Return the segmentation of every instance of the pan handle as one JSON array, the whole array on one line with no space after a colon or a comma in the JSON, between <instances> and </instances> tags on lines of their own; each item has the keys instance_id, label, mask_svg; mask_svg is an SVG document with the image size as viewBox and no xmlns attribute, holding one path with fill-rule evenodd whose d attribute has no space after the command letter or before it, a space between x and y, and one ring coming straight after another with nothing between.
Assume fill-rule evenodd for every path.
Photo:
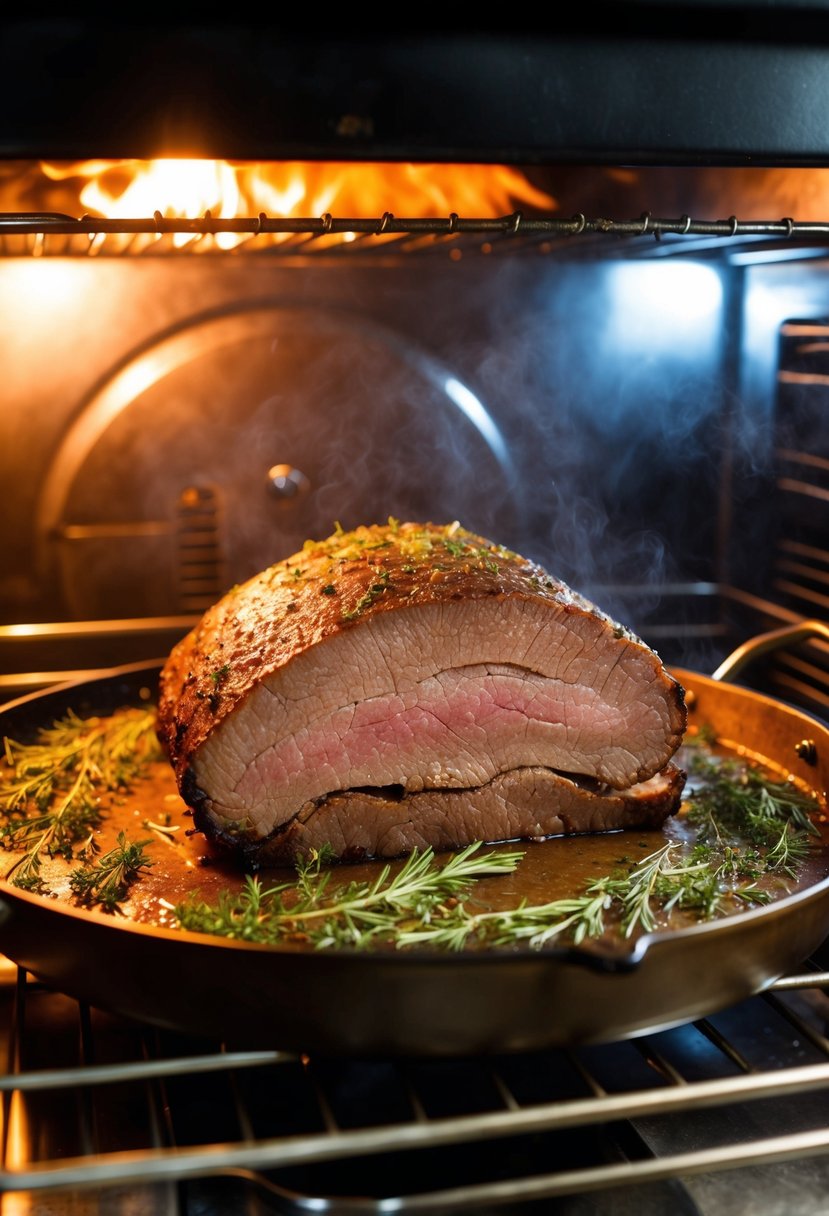
<instances>
[{"instance_id":1,"label":"pan handle","mask_svg":"<svg viewBox=\"0 0 829 1216\"><path fill-rule=\"evenodd\" d=\"M761 634L745 642L735 649L717 668L713 673L713 679L728 681L757 657L810 638L820 637L829 642L829 624L816 620L806 620Z\"/></svg>"}]
</instances>

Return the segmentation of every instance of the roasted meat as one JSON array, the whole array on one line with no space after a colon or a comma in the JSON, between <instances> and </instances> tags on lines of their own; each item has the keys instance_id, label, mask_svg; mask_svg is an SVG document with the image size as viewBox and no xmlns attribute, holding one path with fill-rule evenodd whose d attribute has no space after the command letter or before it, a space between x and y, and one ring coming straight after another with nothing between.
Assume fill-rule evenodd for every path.
<instances>
[{"instance_id":1,"label":"roasted meat","mask_svg":"<svg viewBox=\"0 0 829 1216\"><path fill-rule=\"evenodd\" d=\"M653 651L622 625L533 562L458 526L389 521L316 541L226 594L172 651L160 674L159 733L198 828L251 864L290 863L309 849L328 843L342 860L401 855L417 845L449 850L477 840L498 841L656 825L677 809L685 776L670 762L683 737L686 720L683 691Z\"/></svg>"}]
</instances>

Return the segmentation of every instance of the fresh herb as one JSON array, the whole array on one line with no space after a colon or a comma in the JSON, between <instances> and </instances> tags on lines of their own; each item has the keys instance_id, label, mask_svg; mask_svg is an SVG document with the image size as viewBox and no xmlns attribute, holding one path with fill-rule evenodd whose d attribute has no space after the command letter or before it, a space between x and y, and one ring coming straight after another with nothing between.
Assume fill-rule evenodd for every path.
<instances>
[{"instance_id":1,"label":"fresh herb","mask_svg":"<svg viewBox=\"0 0 829 1216\"><path fill-rule=\"evenodd\" d=\"M486 567L491 573L497 573L501 570L498 563L494 558L489 550L485 548L478 548L476 551L479 559L479 563L482 567Z\"/></svg>"},{"instance_id":2,"label":"fresh herb","mask_svg":"<svg viewBox=\"0 0 829 1216\"><path fill-rule=\"evenodd\" d=\"M688 773L700 783L688 793L685 816L697 831L698 850L708 849L711 855L732 856L735 846L748 850L748 855L756 871L775 870L794 877L798 866L809 853L809 836L819 836L819 830L812 816L819 808L815 795L801 790L791 782L771 779L753 766L734 758L717 757L709 750L715 740L708 729L688 749Z\"/></svg>"},{"instance_id":3,"label":"fresh herb","mask_svg":"<svg viewBox=\"0 0 829 1216\"><path fill-rule=\"evenodd\" d=\"M129 787L162 752L156 733L156 710L126 708L106 717L83 719L71 710L39 733L34 743L24 743L4 738L5 764L0 767L0 847L25 853L6 874L16 885L39 890L42 858L58 856L70 860L88 850L90 833L101 821L100 794Z\"/></svg>"},{"instance_id":4,"label":"fresh herb","mask_svg":"<svg viewBox=\"0 0 829 1216\"><path fill-rule=\"evenodd\" d=\"M152 863L143 850L150 841L129 842L123 830L117 837L117 845L98 859L93 865L74 869L70 876L70 885L73 892L84 905L100 905L105 911L113 911L126 896L129 888Z\"/></svg>"},{"instance_id":5,"label":"fresh herb","mask_svg":"<svg viewBox=\"0 0 829 1216\"><path fill-rule=\"evenodd\" d=\"M471 911L461 903L448 910L442 921L402 931L397 939L400 946L428 943L460 950L471 939L498 945L524 941L536 949L556 938L566 938L576 944L601 937L611 922L617 924L623 936L628 939L639 926L644 933L656 928L659 914L666 918L677 908L696 911L707 920L719 912L724 896L716 872L705 863L682 859L680 845L669 842L628 871L606 876L589 883L582 895L534 906L523 905L507 911ZM746 902L768 903L770 897L752 884L733 890L730 894Z\"/></svg>"},{"instance_id":6,"label":"fresh herb","mask_svg":"<svg viewBox=\"0 0 829 1216\"><path fill-rule=\"evenodd\" d=\"M476 879L515 870L523 856L521 852L480 854L480 841L438 866L431 850L414 851L394 878L385 865L375 881L331 886L332 869L323 870L325 851L298 865L298 881L265 888L258 878L248 876L239 894L223 893L215 906L192 897L172 909L182 929L268 944L299 942L321 949L346 945L361 949L379 942L404 947L423 945L459 950L471 942L500 946L524 942L536 949L559 937L577 943L602 936L611 918L629 938L638 927L647 932L657 925L657 910L667 916L675 907L696 910L708 919L718 911L724 897L717 873L704 862L679 858L682 846L670 842L629 870L595 880L579 896L505 910L480 909L471 898ZM730 892L745 902L767 903L770 897L751 883Z\"/></svg>"},{"instance_id":7,"label":"fresh herb","mask_svg":"<svg viewBox=\"0 0 829 1216\"><path fill-rule=\"evenodd\" d=\"M367 590L356 603L353 609L341 611L344 620L354 620L364 609L368 607L383 593L391 587L389 570L380 570L377 575L378 581L371 584Z\"/></svg>"},{"instance_id":8,"label":"fresh herb","mask_svg":"<svg viewBox=\"0 0 829 1216\"><path fill-rule=\"evenodd\" d=\"M347 945L358 947L399 937L400 933L445 914L471 891L474 880L483 876L512 872L521 861L521 853L496 852L481 855L479 842L452 856L443 866L436 866L432 850L414 851L396 875L384 864L373 881L332 885L333 870L323 868L332 855L325 849L313 852L307 860L298 863L298 880L264 888L259 878L248 876L239 894L223 893L215 907L194 897L172 908L181 928L243 940L273 944L291 941L307 942L318 948Z\"/></svg>"}]
</instances>

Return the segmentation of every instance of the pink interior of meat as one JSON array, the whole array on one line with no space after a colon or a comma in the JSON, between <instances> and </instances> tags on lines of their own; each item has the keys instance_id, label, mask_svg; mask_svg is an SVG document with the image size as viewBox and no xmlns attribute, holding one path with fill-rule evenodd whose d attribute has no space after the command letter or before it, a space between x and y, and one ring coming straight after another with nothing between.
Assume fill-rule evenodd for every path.
<instances>
[{"instance_id":1,"label":"pink interior of meat","mask_svg":"<svg viewBox=\"0 0 829 1216\"><path fill-rule=\"evenodd\" d=\"M333 708L272 745L265 745L243 773L234 791L250 811L268 798L269 793L286 787L310 797L357 786L401 784L411 792L427 787L460 788L481 785L502 770L536 764L556 767L556 760L586 753L601 768L602 756L630 723L623 710L603 703L596 689L565 685L507 665L468 667L443 671L404 691L362 700L356 689L353 703Z\"/></svg>"}]
</instances>

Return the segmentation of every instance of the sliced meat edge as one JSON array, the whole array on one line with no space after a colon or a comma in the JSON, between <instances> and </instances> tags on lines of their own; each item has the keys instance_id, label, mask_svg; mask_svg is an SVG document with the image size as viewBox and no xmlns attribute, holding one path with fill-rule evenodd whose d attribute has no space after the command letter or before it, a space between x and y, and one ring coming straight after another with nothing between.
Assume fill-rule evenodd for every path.
<instances>
[{"instance_id":1,"label":"sliced meat edge","mask_svg":"<svg viewBox=\"0 0 829 1216\"><path fill-rule=\"evenodd\" d=\"M247 862L254 867L292 864L316 850L331 849L339 862L403 857L414 849L455 850L479 841L492 844L636 829L657 829L680 808L686 777L672 762L658 775L623 792L538 767L522 768L503 773L475 789L429 790L406 794L400 787L344 790L303 805L289 823L262 841L245 843ZM195 819L220 846L225 843L212 821Z\"/></svg>"}]
</instances>

